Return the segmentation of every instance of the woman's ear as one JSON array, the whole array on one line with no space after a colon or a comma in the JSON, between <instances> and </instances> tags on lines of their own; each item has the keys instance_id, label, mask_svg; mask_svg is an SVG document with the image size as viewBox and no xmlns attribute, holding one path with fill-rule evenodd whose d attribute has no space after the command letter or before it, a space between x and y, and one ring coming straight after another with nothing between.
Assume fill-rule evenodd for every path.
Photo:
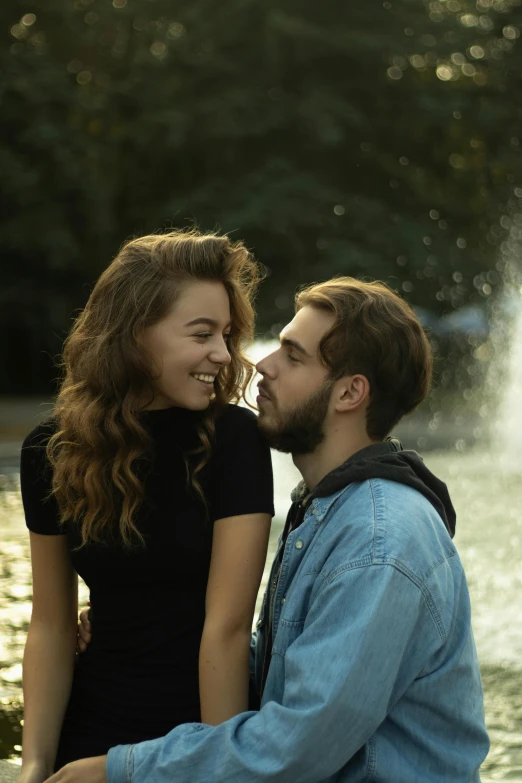
<instances>
[{"instance_id":1,"label":"woman's ear","mask_svg":"<svg viewBox=\"0 0 522 783\"><path fill-rule=\"evenodd\" d=\"M351 376L345 376L336 382L336 387L334 391L335 405L336 412L352 411L357 409L362 405L366 406L370 396L370 385L368 380L364 375L359 374Z\"/></svg>"}]
</instances>

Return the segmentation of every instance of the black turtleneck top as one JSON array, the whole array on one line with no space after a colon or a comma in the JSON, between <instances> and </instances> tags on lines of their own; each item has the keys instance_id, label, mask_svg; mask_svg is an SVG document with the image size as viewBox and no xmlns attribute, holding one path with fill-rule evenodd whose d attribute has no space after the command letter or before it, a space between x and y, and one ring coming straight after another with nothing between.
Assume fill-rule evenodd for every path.
<instances>
[{"instance_id":1,"label":"black turtleneck top","mask_svg":"<svg viewBox=\"0 0 522 783\"><path fill-rule=\"evenodd\" d=\"M162 736L181 723L200 720L198 681L198 655L205 615L205 595L210 561L213 520L238 515L273 512L272 472L269 450L259 434L254 413L244 408L228 405L216 421L216 439L212 457L198 476L209 507L208 519L202 502L188 489L183 454L198 445L196 425L200 413L176 408L141 413L154 445L154 457L145 479L145 500L135 520L146 541L145 547L129 549L120 544L89 545L77 550L80 538L77 525L58 526L56 501L50 495L51 472L44 447L55 426L52 419L37 426L24 441L21 460L21 484L27 527L36 534L67 535L72 565L90 588L93 639L86 652L78 656L70 699L63 725L56 769L74 759L105 754L111 746L137 742Z\"/></svg>"}]
</instances>

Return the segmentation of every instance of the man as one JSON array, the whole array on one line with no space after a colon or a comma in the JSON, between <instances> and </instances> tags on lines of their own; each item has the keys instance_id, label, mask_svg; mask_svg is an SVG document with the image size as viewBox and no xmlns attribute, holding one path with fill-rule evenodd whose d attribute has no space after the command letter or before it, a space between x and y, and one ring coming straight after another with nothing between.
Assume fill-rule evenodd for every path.
<instances>
[{"instance_id":1,"label":"man","mask_svg":"<svg viewBox=\"0 0 522 783\"><path fill-rule=\"evenodd\" d=\"M445 485L433 476L414 452L402 451L399 442L385 439L394 426L426 397L432 365L429 344L415 315L403 300L383 285L340 278L304 289L297 297L295 319L281 332L280 348L259 363L259 425L274 448L290 452L304 479L295 492L252 645L253 680L261 698L261 710L243 713L217 726L193 724L180 725L162 739L110 749L109 756L75 762L49 778L49 782L122 783L256 783L288 781L298 783L385 781L391 783L475 783L480 780L478 769L488 750L480 675L471 628L469 596L462 566L452 542L456 518Z\"/></svg>"}]
</instances>

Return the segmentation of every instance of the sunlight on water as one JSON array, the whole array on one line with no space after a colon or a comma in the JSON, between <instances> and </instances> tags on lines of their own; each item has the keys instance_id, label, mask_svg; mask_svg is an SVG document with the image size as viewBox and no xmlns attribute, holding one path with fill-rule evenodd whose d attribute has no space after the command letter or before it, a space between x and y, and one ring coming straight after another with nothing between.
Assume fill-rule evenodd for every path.
<instances>
[{"instance_id":1,"label":"sunlight on water","mask_svg":"<svg viewBox=\"0 0 522 783\"><path fill-rule=\"evenodd\" d=\"M28 537L19 492L19 478L14 465L4 466L0 494L0 528L2 535L0 546L0 735L0 758L19 759L21 748L22 694L21 690L23 649L31 613L31 574ZM80 588L80 598L83 603L89 598L84 584Z\"/></svg>"}]
</instances>

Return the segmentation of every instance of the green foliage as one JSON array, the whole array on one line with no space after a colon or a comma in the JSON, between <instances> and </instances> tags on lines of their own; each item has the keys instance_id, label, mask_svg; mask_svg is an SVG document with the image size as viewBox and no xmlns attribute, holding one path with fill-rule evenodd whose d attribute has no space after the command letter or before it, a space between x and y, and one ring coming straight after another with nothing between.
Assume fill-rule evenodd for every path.
<instances>
[{"instance_id":1,"label":"green foliage","mask_svg":"<svg viewBox=\"0 0 522 783\"><path fill-rule=\"evenodd\" d=\"M383 278L404 292L412 302L441 314L470 301L486 305L499 282L499 249L508 236L517 238L517 203L522 194L521 157L520 0L401 0L357 3L257 0L177 0L76 0L5 0L0 9L1 67L0 187L2 191L0 317L2 344L1 390L15 392L44 390L52 374L50 359L59 349L74 309L83 306L90 285L127 236L196 220L204 230L218 226L245 240L269 270L259 300L261 333L291 316L293 290L301 283L341 273Z\"/></svg>"}]
</instances>

